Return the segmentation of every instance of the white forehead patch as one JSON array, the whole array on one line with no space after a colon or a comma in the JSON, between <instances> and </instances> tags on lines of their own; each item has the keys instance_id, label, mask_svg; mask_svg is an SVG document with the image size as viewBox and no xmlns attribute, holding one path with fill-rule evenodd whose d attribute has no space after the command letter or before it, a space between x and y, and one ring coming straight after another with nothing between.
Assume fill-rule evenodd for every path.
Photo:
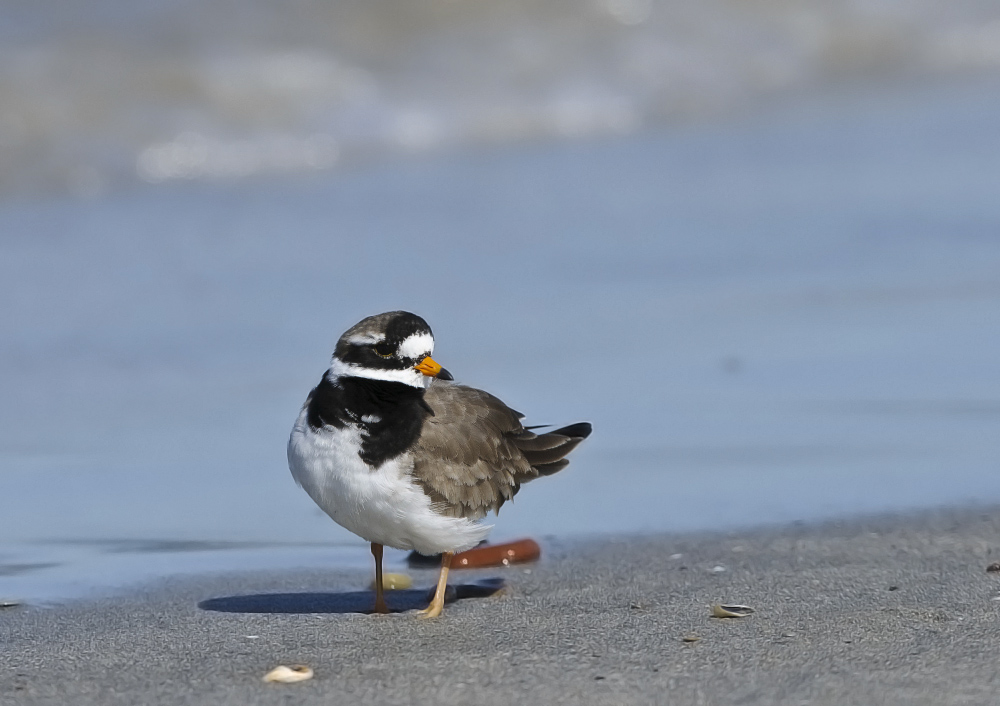
<instances>
[{"instance_id":1,"label":"white forehead patch","mask_svg":"<svg viewBox=\"0 0 1000 706\"><path fill-rule=\"evenodd\" d=\"M348 342L353 345L367 345L376 344L384 340L384 336L375 334L360 334L351 337Z\"/></svg>"},{"instance_id":2,"label":"white forehead patch","mask_svg":"<svg viewBox=\"0 0 1000 706\"><path fill-rule=\"evenodd\" d=\"M399 346L399 355L403 358L415 359L424 357L432 354L434 346L434 338L428 333L421 333L408 336Z\"/></svg>"}]
</instances>

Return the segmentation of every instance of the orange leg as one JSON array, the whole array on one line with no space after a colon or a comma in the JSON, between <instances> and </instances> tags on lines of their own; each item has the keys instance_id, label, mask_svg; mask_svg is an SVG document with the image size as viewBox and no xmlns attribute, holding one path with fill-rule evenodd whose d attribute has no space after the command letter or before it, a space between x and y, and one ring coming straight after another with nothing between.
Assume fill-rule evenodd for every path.
<instances>
[{"instance_id":1,"label":"orange leg","mask_svg":"<svg viewBox=\"0 0 1000 706\"><path fill-rule=\"evenodd\" d=\"M446 552L442 554L442 561L439 578L434 596L428 608L417 613L418 618L433 618L437 617L442 613L447 585L447 578L454 552Z\"/></svg>"},{"instance_id":2,"label":"orange leg","mask_svg":"<svg viewBox=\"0 0 1000 706\"><path fill-rule=\"evenodd\" d=\"M383 544L371 543L371 551L375 559L376 580L375 578L376 594L374 612L380 614L386 614L390 612L384 600L383 585L382 560L383 556Z\"/></svg>"}]
</instances>

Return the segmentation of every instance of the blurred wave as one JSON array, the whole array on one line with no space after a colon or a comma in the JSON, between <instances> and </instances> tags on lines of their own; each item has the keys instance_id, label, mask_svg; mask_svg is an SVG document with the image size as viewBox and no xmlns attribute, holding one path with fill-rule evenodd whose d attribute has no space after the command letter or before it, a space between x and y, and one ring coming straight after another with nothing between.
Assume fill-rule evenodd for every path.
<instances>
[{"instance_id":1,"label":"blurred wave","mask_svg":"<svg viewBox=\"0 0 1000 706\"><path fill-rule=\"evenodd\" d=\"M861 79L924 76L1000 68L1000 6L991 0L808 0L549 0L545 1L395 0L90 0L6 0L0 12L0 193L69 191L80 196L95 195L139 179L155 182L309 171L435 149L631 132L646 126L735 111L766 95Z\"/></svg>"}]
</instances>

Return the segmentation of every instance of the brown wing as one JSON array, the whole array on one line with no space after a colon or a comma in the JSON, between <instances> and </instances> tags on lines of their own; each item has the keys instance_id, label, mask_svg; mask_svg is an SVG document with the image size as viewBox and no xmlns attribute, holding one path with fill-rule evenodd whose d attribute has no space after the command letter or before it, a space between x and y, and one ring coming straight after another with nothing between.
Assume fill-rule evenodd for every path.
<instances>
[{"instance_id":1,"label":"brown wing","mask_svg":"<svg viewBox=\"0 0 1000 706\"><path fill-rule=\"evenodd\" d=\"M425 399L435 415L426 419L414 455L413 477L422 487L443 514L478 519L499 508L517 493L521 484L539 476L554 473L569 464L564 457L590 433L590 424L578 424L546 434L536 434L519 423L522 415L506 406L503 402L486 392L461 385L435 381L426 392Z\"/></svg>"}]
</instances>

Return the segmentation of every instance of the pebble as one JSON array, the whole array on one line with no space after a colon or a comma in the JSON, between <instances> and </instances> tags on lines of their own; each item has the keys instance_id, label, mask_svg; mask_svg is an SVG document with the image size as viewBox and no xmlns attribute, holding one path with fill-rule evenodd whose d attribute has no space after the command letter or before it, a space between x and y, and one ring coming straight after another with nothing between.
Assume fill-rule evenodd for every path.
<instances>
[{"instance_id":1,"label":"pebble","mask_svg":"<svg viewBox=\"0 0 1000 706\"><path fill-rule=\"evenodd\" d=\"M726 571L725 567L721 565L716 565L718 566L713 567L711 571L714 573L721 573Z\"/></svg>"},{"instance_id":2,"label":"pebble","mask_svg":"<svg viewBox=\"0 0 1000 706\"><path fill-rule=\"evenodd\" d=\"M294 665L290 666L280 665L269 672L263 677L263 681L271 683L294 683L311 679L314 675L313 671L310 667L303 665Z\"/></svg>"},{"instance_id":3,"label":"pebble","mask_svg":"<svg viewBox=\"0 0 1000 706\"><path fill-rule=\"evenodd\" d=\"M991 564L986 568L986 572L1000 572L1000 562L995 562Z\"/></svg>"}]
</instances>

